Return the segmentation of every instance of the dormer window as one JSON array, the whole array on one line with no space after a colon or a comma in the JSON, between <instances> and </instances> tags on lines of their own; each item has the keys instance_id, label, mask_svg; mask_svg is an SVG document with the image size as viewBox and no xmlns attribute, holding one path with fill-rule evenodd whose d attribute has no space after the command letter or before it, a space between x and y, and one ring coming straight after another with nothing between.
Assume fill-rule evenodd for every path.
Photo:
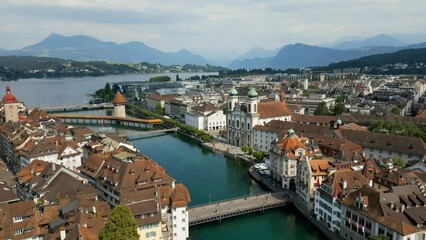
<instances>
[{"instance_id":1,"label":"dormer window","mask_svg":"<svg viewBox=\"0 0 426 240\"><path fill-rule=\"evenodd\" d=\"M157 178L152 180L155 182L159 182L163 179L159 178Z\"/></svg>"},{"instance_id":2,"label":"dormer window","mask_svg":"<svg viewBox=\"0 0 426 240\"><path fill-rule=\"evenodd\" d=\"M21 216L14 216L13 219L13 223L20 222L24 221L23 220L23 217Z\"/></svg>"}]
</instances>

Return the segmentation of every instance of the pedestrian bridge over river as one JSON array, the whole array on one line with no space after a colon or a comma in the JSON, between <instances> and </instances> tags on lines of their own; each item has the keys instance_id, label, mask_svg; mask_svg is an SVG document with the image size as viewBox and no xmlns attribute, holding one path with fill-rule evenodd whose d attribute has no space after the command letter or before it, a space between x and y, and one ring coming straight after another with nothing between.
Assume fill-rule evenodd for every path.
<instances>
[{"instance_id":1,"label":"pedestrian bridge over river","mask_svg":"<svg viewBox=\"0 0 426 240\"><path fill-rule=\"evenodd\" d=\"M50 114L51 117L57 118L61 119L64 123L75 124L89 124L112 125L120 125L128 127L140 128L147 129L151 129L155 127L161 127L163 121L160 119L144 119L121 117L110 116L88 115L64 114Z\"/></svg>"},{"instance_id":2,"label":"pedestrian bridge over river","mask_svg":"<svg viewBox=\"0 0 426 240\"><path fill-rule=\"evenodd\" d=\"M254 195L250 195L232 199L210 203L192 207L189 208L189 226L192 226L214 221L219 221L223 219L246 214L265 210L284 206L291 203L291 198L285 190L281 192L269 193L263 193Z\"/></svg>"},{"instance_id":3,"label":"pedestrian bridge over river","mask_svg":"<svg viewBox=\"0 0 426 240\"><path fill-rule=\"evenodd\" d=\"M63 112L78 111L87 110L106 109L110 109L114 108L114 105L111 103L102 103L100 104L84 104L76 105L56 106L50 106L42 107L43 110L49 113L56 112Z\"/></svg>"}]
</instances>

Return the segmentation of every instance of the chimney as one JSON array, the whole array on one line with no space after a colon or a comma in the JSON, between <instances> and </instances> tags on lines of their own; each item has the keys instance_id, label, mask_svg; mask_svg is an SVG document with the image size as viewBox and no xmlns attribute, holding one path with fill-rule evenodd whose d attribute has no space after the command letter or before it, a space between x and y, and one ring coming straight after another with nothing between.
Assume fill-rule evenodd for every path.
<instances>
[{"instance_id":1,"label":"chimney","mask_svg":"<svg viewBox=\"0 0 426 240\"><path fill-rule=\"evenodd\" d=\"M64 227L61 227L60 230L60 239L63 240L66 238L66 232Z\"/></svg>"},{"instance_id":2,"label":"chimney","mask_svg":"<svg viewBox=\"0 0 426 240\"><path fill-rule=\"evenodd\" d=\"M284 94L282 90L281 89L279 97L281 103L282 101L284 104Z\"/></svg>"},{"instance_id":3,"label":"chimney","mask_svg":"<svg viewBox=\"0 0 426 240\"><path fill-rule=\"evenodd\" d=\"M335 173L336 169L332 167L329 167L327 170L327 177L328 177Z\"/></svg>"},{"instance_id":4,"label":"chimney","mask_svg":"<svg viewBox=\"0 0 426 240\"><path fill-rule=\"evenodd\" d=\"M31 168L31 173L30 171L31 175L34 175L34 168Z\"/></svg>"},{"instance_id":5,"label":"chimney","mask_svg":"<svg viewBox=\"0 0 426 240\"><path fill-rule=\"evenodd\" d=\"M401 204L401 212L404 212L405 208L405 205L403 204Z\"/></svg>"},{"instance_id":6,"label":"chimney","mask_svg":"<svg viewBox=\"0 0 426 240\"><path fill-rule=\"evenodd\" d=\"M346 189L347 187L347 181L346 180L342 180L342 189Z\"/></svg>"},{"instance_id":7,"label":"chimney","mask_svg":"<svg viewBox=\"0 0 426 240\"><path fill-rule=\"evenodd\" d=\"M175 189L175 181L172 181L172 188Z\"/></svg>"},{"instance_id":8,"label":"chimney","mask_svg":"<svg viewBox=\"0 0 426 240\"><path fill-rule=\"evenodd\" d=\"M52 163L52 170L55 171L56 171L56 164Z\"/></svg>"},{"instance_id":9,"label":"chimney","mask_svg":"<svg viewBox=\"0 0 426 240\"><path fill-rule=\"evenodd\" d=\"M92 206L92 211L95 215L96 213L96 206Z\"/></svg>"}]
</instances>

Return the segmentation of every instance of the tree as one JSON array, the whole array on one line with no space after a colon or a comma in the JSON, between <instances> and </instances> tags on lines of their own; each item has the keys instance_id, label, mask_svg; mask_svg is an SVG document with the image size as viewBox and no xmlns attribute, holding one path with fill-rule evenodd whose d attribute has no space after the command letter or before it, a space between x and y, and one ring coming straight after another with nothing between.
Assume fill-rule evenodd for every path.
<instances>
[{"instance_id":1,"label":"tree","mask_svg":"<svg viewBox=\"0 0 426 240\"><path fill-rule=\"evenodd\" d=\"M338 116L339 115L344 114L342 113L346 113L347 110L344 103L342 102L340 102L336 104L334 108L334 115Z\"/></svg>"},{"instance_id":2,"label":"tree","mask_svg":"<svg viewBox=\"0 0 426 240\"><path fill-rule=\"evenodd\" d=\"M347 97L346 95L342 93L341 95L340 93L340 95L336 97L336 103L345 103L347 98Z\"/></svg>"},{"instance_id":3,"label":"tree","mask_svg":"<svg viewBox=\"0 0 426 240\"><path fill-rule=\"evenodd\" d=\"M163 112L163 108L160 103L158 103L155 108L156 113L161 114L162 116Z\"/></svg>"},{"instance_id":4,"label":"tree","mask_svg":"<svg viewBox=\"0 0 426 240\"><path fill-rule=\"evenodd\" d=\"M203 134L201 137L202 140L206 142L212 142L213 141L213 137L211 135L207 134Z\"/></svg>"},{"instance_id":5,"label":"tree","mask_svg":"<svg viewBox=\"0 0 426 240\"><path fill-rule=\"evenodd\" d=\"M384 235L373 235L375 236L371 236L370 235L369 240L390 240L389 237L388 237Z\"/></svg>"},{"instance_id":6,"label":"tree","mask_svg":"<svg viewBox=\"0 0 426 240\"><path fill-rule=\"evenodd\" d=\"M322 101L317 107L314 113L316 115L329 115L329 110L326 104L326 102Z\"/></svg>"},{"instance_id":7,"label":"tree","mask_svg":"<svg viewBox=\"0 0 426 240\"><path fill-rule=\"evenodd\" d=\"M401 111L399 107L393 107L391 111L391 113L395 114L396 115L400 116L400 113Z\"/></svg>"},{"instance_id":8,"label":"tree","mask_svg":"<svg viewBox=\"0 0 426 240\"><path fill-rule=\"evenodd\" d=\"M179 74L177 74L176 77L176 81L181 81L180 77L179 79Z\"/></svg>"},{"instance_id":9,"label":"tree","mask_svg":"<svg viewBox=\"0 0 426 240\"><path fill-rule=\"evenodd\" d=\"M241 151L245 152L243 153L245 154L249 151L249 147L244 145L241 147Z\"/></svg>"},{"instance_id":10,"label":"tree","mask_svg":"<svg viewBox=\"0 0 426 240\"><path fill-rule=\"evenodd\" d=\"M118 85L114 83L112 86L112 91L115 95L119 90L120 92L120 87Z\"/></svg>"},{"instance_id":11,"label":"tree","mask_svg":"<svg viewBox=\"0 0 426 240\"><path fill-rule=\"evenodd\" d=\"M111 88L109 83L107 82L105 85L104 89L106 94L109 94L111 92Z\"/></svg>"},{"instance_id":12,"label":"tree","mask_svg":"<svg viewBox=\"0 0 426 240\"><path fill-rule=\"evenodd\" d=\"M258 161L264 160L263 159L265 155L264 153L260 151L256 151L253 155Z\"/></svg>"},{"instance_id":13,"label":"tree","mask_svg":"<svg viewBox=\"0 0 426 240\"><path fill-rule=\"evenodd\" d=\"M249 147L248 152L249 155L253 155L253 149Z\"/></svg>"},{"instance_id":14,"label":"tree","mask_svg":"<svg viewBox=\"0 0 426 240\"><path fill-rule=\"evenodd\" d=\"M111 212L108 217L107 223L104 228L102 228L99 234L99 239L102 240L135 240L139 239L139 235L137 231L138 227L138 224L134 218L129 208L125 206L117 205Z\"/></svg>"},{"instance_id":15,"label":"tree","mask_svg":"<svg viewBox=\"0 0 426 240\"><path fill-rule=\"evenodd\" d=\"M291 89L292 88L300 89L304 87L303 86L299 81L296 80L294 81L290 84Z\"/></svg>"},{"instance_id":16,"label":"tree","mask_svg":"<svg viewBox=\"0 0 426 240\"><path fill-rule=\"evenodd\" d=\"M393 163L399 167L399 168L403 168L404 166L404 162L402 158L397 156L396 156L392 157L392 159Z\"/></svg>"}]
</instances>

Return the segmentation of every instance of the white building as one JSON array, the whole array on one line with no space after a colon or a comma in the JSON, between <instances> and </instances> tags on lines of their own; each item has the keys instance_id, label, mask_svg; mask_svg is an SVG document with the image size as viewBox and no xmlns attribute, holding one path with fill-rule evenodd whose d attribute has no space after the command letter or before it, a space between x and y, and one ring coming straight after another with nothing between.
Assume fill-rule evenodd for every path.
<instances>
[{"instance_id":1,"label":"white building","mask_svg":"<svg viewBox=\"0 0 426 240\"><path fill-rule=\"evenodd\" d=\"M221 109L217 108L217 107L210 103L203 103L196 106L190 111L185 114L185 124L196 128L200 130L210 131L215 130L221 130L225 129L226 123L226 116Z\"/></svg>"},{"instance_id":2,"label":"white building","mask_svg":"<svg viewBox=\"0 0 426 240\"><path fill-rule=\"evenodd\" d=\"M20 156L21 164L21 169L33 161L37 159L56 164L61 165L71 170L75 171L77 167L81 166L83 153L78 150L78 145L73 141L66 141L65 139L58 137L52 138L46 138L39 142L37 141L31 141L27 143L27 145L22 148Z\"/></svg>"},{"instance_id":3,"label":"white building","mask_svg":"<svg viewBox=\"0 0 426 240\"><path fill-rule=\"evenodd\" d=\"M237 146L241 146L245 145L253 148L254 149L259 148L254 145L254 134L253 127L257 125L264 125L272 120L291 121L291 117L292 113L284 103L280 101L260 102L256 91L252 88L248 93L248 99L245 101L239 99L237 90L233 87L229 92L229 95L227 103L227 128L228 142L233 145Z\"/></svg>"},{"instance_id":4,"label":"white building","mask_svg":"<svg viewBox=\"0 0 426 240\"><path fill-rule=\"evenodd\" d=\"M339 201L340 200L353 191L360 188L365 185L371 183L360 171L354 171L350 170L339 171L333 172L329 171L329 175L326 180L323 181L320 187L315 190L315 212L317 220L321 222L326 227L332 231L339 233L340 231L341 217L341 205Z\"/></svg>"}]
</instances>

